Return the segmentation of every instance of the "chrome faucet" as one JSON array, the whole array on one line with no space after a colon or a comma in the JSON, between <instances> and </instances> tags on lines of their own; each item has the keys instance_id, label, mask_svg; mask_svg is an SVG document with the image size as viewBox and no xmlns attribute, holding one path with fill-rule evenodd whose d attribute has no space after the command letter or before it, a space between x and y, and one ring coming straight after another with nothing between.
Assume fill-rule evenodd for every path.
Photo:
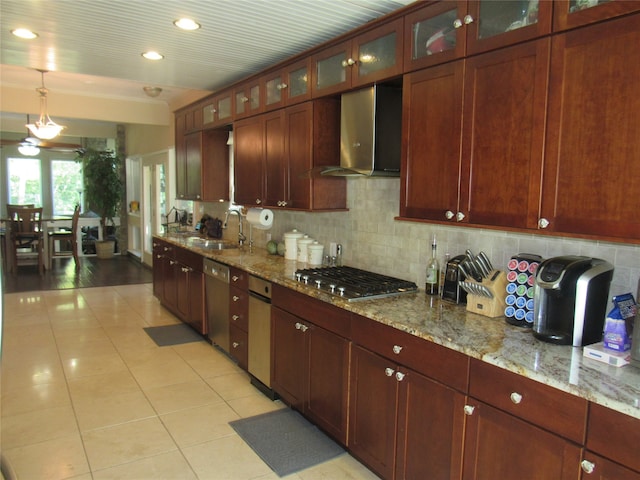
<instances>
[{"instance_id":1,"label":"chrome faucet","mask_svg":"<svg viewBox=\"0 0 640 480\"><path fill-rule=\"evenodd\" d=\"M227 228L227 225L230 214L235 213L238 217L239 228L238 237L238 242L240 246L244 246L243 245L246 239L246 237L243 232L242 215L240 209L231 209L226 212L224 224L223 224L222 228L225 229Z\"/></svg>"}]
</instances>

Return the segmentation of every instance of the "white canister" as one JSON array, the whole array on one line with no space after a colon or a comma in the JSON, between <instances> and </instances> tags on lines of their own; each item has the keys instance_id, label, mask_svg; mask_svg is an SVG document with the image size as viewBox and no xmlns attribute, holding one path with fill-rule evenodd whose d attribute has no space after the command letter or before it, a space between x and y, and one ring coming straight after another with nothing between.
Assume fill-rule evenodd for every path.
<instances>
[{"instance_id":1,"label":"white canister","mask_svg":"<svg viewBox=\"0 0 640 480\"><path fill-rule=\"evenodd\" d=\"M297 261L304 263L308 262L308 246L314 242L314 240L305 235L303 237L297 240Z\"/></svg>"},{"instance_id":2,"label":"white canister","mask_svg":"<svg viewBox=\"0 0 640 480\"><path fill-rule=\"evenodd\" d=\"M308 248L308 263L311 265L321 265L322 263L324 250L324 246L315 242L311 243L313 244L308 245L307 250Z\"/></svg>"},{"instance_id":3,"label":"white canister","mask_svg":"<svg viewBox=\"0 0 640 480\"><path fill-rule=\"evenodd\" d=\"M286 232L283 236L285 245L285 259L290 260L297 260L297 241L305 235L295 229L290 232Z\"/></svg>"}]
</instances>

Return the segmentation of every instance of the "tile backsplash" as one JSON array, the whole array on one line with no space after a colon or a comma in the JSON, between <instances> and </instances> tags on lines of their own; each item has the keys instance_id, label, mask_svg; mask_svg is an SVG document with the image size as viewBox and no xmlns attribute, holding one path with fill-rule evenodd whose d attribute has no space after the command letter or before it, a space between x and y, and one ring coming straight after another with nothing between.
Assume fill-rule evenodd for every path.
<instances>
[{"instance_id":1,"label":"tile backsplash","mask_svg":"<svg viewBox=\"0 0 640 480\"><path fill-rule=\"evenodd\" d=\"M413 281L424 289L426 263L431 254L430 239L436 235L441 265L447 252L453 256L462 253L468 248L476 253L482 250L487 254L496 268L504 269L512 255L520 253L538 254L544 258L572 254L601 258L613 264L615 268L610 294L615 295L628 292L636 294L640 275L640 245L565 238L454 226L447 226L395 220L399 212L400 178L348 178L348 211L327 213L321 212L310 213L274 210L274 226L269 232L253 230L254 245L265 247L267 232L276 240L281 240L283 233L295 228L324 244L327 254L330 242L342 243L344 264ZM205 213L222 218L229 204L208 204L203 204ZM223 237L237 239L237 217L233 216ZM249 236L247 226L244 232Z\"/></svg>"}]
</instances>

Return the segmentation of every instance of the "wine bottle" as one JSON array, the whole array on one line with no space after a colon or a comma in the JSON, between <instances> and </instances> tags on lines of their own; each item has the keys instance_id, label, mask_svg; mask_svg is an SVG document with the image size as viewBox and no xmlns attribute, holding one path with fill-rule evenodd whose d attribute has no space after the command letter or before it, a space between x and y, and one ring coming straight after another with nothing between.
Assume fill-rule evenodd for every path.
<instances>
[{"instance_id":1,"label":"wine bottle","mask_svg":"<svg viewBox=\"0 0 640 480\"><path fill-rule=\"evenodd\" d=\"M426 271L426 283L425 290L428 295L438 295L439 293L440 274L439 263L437 259L437 255L436 251L437 247L435 234L434 234L431 246L432 251L432 255L427 264Z\"/></svg>"}]
</instances>

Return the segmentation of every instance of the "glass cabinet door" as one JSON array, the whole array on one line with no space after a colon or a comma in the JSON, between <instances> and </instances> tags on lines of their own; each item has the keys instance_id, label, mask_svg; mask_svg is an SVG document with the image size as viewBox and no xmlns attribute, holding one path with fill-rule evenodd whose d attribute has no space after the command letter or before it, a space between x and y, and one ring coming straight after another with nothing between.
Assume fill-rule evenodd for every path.
<instances>
[{"instance_id":1,"label":"glass cabinet door","mask_svg":"<svg viewBox=\"0 0 640 480\"><path fill-rule=\"evenodd\" d=\"M217 100L217 119L221 121L229 119L232 115L232 97L230 93L228 95L221 97Z\"/></svg>"},{"instance_id":2,"label":"glass cabinet door","mask_svg":"<svg viewBox=\"0 0 640 480\"><path fill-rule=\"evenodd\" d=\"M466 28L455 28L456 20L464 17L466 10L466 2L444 1L427 7L406 16L404 28L405 42L405 71L410 71L449 61L463 56L465 51L465 38Z\"/></svg>"},{"instance_id":3,"label":"glass cabinet door","mask_svg":"<svg viewBox=\"0 0 640 480\"><path fill-rule=\"evenodd\" d=\"M537 23L538 19L538 0L515 0L511 1L507 0L495 1L485 0L480 2L479 11L478 34L477 39L484 39L533 24Z\"/></svg>"},{"instance_id":4,"label":"glass cabinet door","mask_svg":"<svg viewBox=\"0 0 640 480\"><path fill-rule=\"evenodd\" d=\"M285 76L286 90L285 96L287 105L289 105L305 101L311 98L311 71L309 58L306 59L291 65L286 70Z\"/></svg>"},{"instance_id":5,"label":"glass cabinet door","mask_svg":"<svg viewBox=\"0 0 640 480\"><path fill-rule=\"evenodd\" d=\"M246 85L235 91L235 115L239 118L260 112L262 106L260 102L260 84L258 80Z\"/></svg>"},{"instance_id":6,"label":"glass cabinet door","mask_svg":"<svg viewBox=\"0 0 640 480\"><path fill-rule=\"evenodd\" d=\"M558 31L585 25L605 20L636 11L640 11L640 1L590 0L558 0L554 2L554 30Z\"/></svg>"},{"instance_id":7,"label":"glass cabinet door","mask_svg":"<svg viewBox=\"0 0 640 480\"><path fill-rule=\"evenodd\" d=\"M281 104L283 99L283 89L285 86L282 75L280 74L275 76L270 77L265 83L265 105L267 108L275 106Z\"/></svg>"},{"instance_id":8,"label":"glass cabinet door","mask_svg":"<svg viewBox=\"0 0 640 480\"><path fill-rule=\"evenodd\" d=\"M402 64L403 60L402 49L403 40L402 36L404 23L401 18L395 21L358 36L353 42L353 57L348 58L347 63L353 67L353 85L355 86L397 76L402 73ZM349 63L352 59L356 60L354 64Z\"/></svg>"},{"instance_id":9,"label":"glass cabinet door","mask_svg":"<svg viewBox=\"0 0 640 480\"><path fill-rule=\"evenodd\" d=\"M212 101L212 103L209 103L203 107L202 111L203 121L203 125L207 125L213 123L215 119L215 105Z\"/></svg>"},{"instance_id":10,"label":"glass cabinet door","mask_svg":"<svg viewBox=\"0 0 640 480\"><path fill-rule=\"evenodd\" d=\"M349 56L351 51L351 42L346 42L337 46L327 49L315 57L315 78L313 88L314 93L327 94L340 91L350 86ZM355 62L352 60L351 65Z\"/></svg>"}]
</instances>

